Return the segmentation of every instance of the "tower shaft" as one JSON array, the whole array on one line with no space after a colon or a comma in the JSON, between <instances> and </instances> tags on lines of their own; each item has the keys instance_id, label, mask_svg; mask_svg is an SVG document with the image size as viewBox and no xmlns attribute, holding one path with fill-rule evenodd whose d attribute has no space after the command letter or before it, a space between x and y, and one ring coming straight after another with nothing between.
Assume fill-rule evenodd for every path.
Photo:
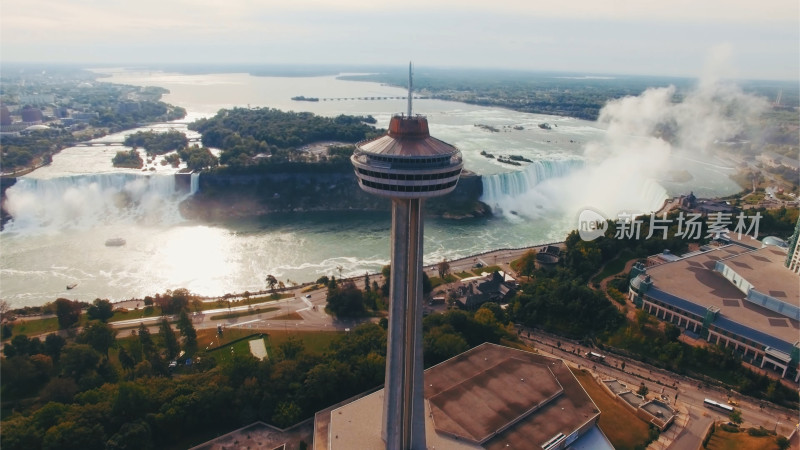
<instances>
[{"instance_id":1,"label":"tower shaft","mask_svg":"<svg viewBox=\"0 0 800 450\"><path fill-rule=\"evenodd\" d=\"M384 394L384 420L382 434L388 450L422 450L426 449L423 394L422 333L422 268L423 238L422 199L404 199L392 198L392 231L390 301L387 359Z\"/></svg>"},{"instance_id":2,"label":"tower shaft","mask_svg":"<svg viewBox=\"0 0 800 450\"><path fill-rule=\"evenodd\" d=\"M392 199L391 268L389 322L384 393L382 437L388 450L426 450L425 415L422 344L422 285L423 221L421 211L424 198L441 196L454 191L463 167L461 152L453 146L430 136L427 119L423 116L412 116L412 67L409 63L409 87L407 116L396 115L391 118L388 133L380 137L358 143L351 159L361 190Z\"/></svg>"}]
</instances>

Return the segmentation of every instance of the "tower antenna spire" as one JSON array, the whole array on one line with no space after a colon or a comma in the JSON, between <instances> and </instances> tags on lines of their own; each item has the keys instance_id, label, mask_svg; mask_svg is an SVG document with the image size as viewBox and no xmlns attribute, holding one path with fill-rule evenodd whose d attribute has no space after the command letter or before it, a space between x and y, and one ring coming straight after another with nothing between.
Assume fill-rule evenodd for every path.
<instances>
[{"instance_id":1,"label":"tower antenna spire","mask_svg":"<svg viewBox=\"0 0 800 450\"><path fill-rule=\"evenodd\" d=\"M412 101L413 93L412 95L413 90L412 75L412 64L413 63L409 62L409 67L408 90L408 99L407 116L411 118L412 112Z\"/></svg>"}]
</instances>

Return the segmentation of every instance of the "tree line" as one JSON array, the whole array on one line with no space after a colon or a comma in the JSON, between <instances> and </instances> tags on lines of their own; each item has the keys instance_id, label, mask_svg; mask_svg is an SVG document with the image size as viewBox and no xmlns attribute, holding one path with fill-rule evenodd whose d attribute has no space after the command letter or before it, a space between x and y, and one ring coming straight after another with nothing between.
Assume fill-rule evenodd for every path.
<instances>
[{"instance_id":1,"label":"tree line","mask_svg":"<svg viewBox=\"0 0 800 450\"><path fill-rule=\"evenodd\" d=\"M0 381L4 402L16 411L3 419L0 446L5 449L143 449L173 446L196 434L222 433L259 420L281 427L290 426L333 404L383 384L385 370L387 321L363 324L333 339L324 353L309 352L300 339L291 338L276 346L268 359L258 360L247 352L217 361L217 354L198 347L197 338L182 291L149 299L180 315L176 331L164 318L155 334L142 325L132 335L121 337L105 323L113 312L105 301L98 300L89 307L92 320L74 338L49 335L42 341L17 335L4 347ZM497 305L486 305L476 312L455 311L427 316L424 323L425 362L428 367L485 341L495 342L515 336L509 332L508 318ZM368 280L366 292L332 279L325 280L333 296L361 298L365 309L372 309L369 298L380 299L382 286ZM177 359L181 366L187 358L194 362L177 373L168 364ZM339 313L362 313L345 301ZM75 305L65 304L65 315Z\"/></svg>"},{"instance_id":2,"label":"tree line","mask_svg":"<svg viewBox=\"0 0 800 450\"><path fill-rule=\"evenodd\" d=\"M214 167L219 164L218 158L211 153L210 149L196 145L188 146L189 141L184 133L174 130L170 130L166 132L140 131L127 136L123 144L134 148L129 151L118 151L112 160L115 167L127 167L140 168L144 165L136 147L143 147L149 158L170 153L164 159L164 163L177 167L181 161L185 162L188 168L194 171Z\"/></svg>"},{"instance_id":3,"label":"tree line","mask_svg":"<svg viewBox=\"0 0 800 450\"><path fill-rule=\"evenodd\" d=\"M332 118L323 117L306 112L286 112L270 108L235 108L220 110L214 117L200 119L190 124L189 129L202 133L203 146L223 149L219 163L236 169L290 162L327 162L328 157L335 159L336 155L332 154L322 158L301 150L302 146L323 141L335 141L353 143L381 134L376 129L364 122L375 122L374 118L342 115Z\"/></svg>"}]
</instances>

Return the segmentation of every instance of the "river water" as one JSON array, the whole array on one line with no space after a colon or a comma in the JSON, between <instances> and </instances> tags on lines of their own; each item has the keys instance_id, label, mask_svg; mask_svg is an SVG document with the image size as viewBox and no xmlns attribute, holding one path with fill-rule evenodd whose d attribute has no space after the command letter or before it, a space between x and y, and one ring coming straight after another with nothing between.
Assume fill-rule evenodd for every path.
<instances>
[{"instance_id":1,"label":"river water","mask_svg":"<svg viewBox=\"0 0 800 450\"><path fill-rule=\"evenodd\" d=\"M9 209L15 218L0 235L0 296L14 307L42 304L60 297L89 301L99 297L118 301L184 287L203 296L264 289L267 273L283 281L305 282L323 275L351 276L378 270L389 261L389 213L295 213L221 224L208 224L183 220L176 206L196 189L196 178L187 186L175 186L174 169L154 161L144 171L112 168L110 161L124 137L137 129L96 139L93 147L72 147L54 156L53 163L22 178L7 191ZM562 240L576 226L578 211L588 206L612 216L622 210L648 212L659 208L667 196L693 191L700 196L723 195L739 190L728 177L730 165L713 159L699 160L677 153L670 156L673 160L685 159L693 180L679 183L628 166L584 159L585 146L606 141L606 130L594 122L434 100L414 100L414 111L428 116L431 134L462 149L466 168L484 176L484 201L496 210L495 217L465 220L426 219L425 228L425 263L433 263L498 248L519 247ZM340 114L373 115L381 127L387 127L391 114L406 110L405 100L339 100L297 103L289 98L298 95L322 98L404 97L405 90L373 83L342 81L331 76L302 78L252 76L245 74L190 75L106 69L107 82L160 86L171 90L162 100L188 109L188 118L175 123L155 125L147 129L186 129L186 123L230 107L270 107L333 116ZM535 161L522 167L508 166L480 155L481 151L502 155L518 154ZM123 238L125 246L105 246L110 238ZM491 132L477 124L492 126L501 131ZM537 126L544 122L551 124L550 131Z\"/></svg>"}]
</instances>

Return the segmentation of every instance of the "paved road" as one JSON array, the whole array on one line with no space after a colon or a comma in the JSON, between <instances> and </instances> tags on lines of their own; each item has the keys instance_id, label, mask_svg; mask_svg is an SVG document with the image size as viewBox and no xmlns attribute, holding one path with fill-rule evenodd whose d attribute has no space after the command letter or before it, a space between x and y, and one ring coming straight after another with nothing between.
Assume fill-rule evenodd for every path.
<instances>
[{"instance_id":1,"label":"paved road","mask_svg":"<svg viewBox=\"0 0 800 450\"><path fill-rule=\"evenodd\" d=\"M651 394L666 395L671 405L675 405L677 396L677 407L688 410L689 414L688 424L671 447L676 449L696 448L700 443L707 427L714 420L727 420L727 415L704 407L703 402L706 397L726 403L729 394L734 394L717 387L705 385L695 380L630 359L614 355L606 355L604 363L597 363L582 357L589 351L597 351L560 337L547 334L537 330L531 330L531 338L527 336L528 329L523 329L520 335L524 340L529 340L539 344L539 348L547 349L556 356L584 368L588 368L604 378L616 378L634 389L644 381ZM739 404L745 427L762 426L788 436L797 422L798 412L788 410L735 393L735 399ZM621 369L623 360L626 368Z\"/></svg>"}]
</instances>

